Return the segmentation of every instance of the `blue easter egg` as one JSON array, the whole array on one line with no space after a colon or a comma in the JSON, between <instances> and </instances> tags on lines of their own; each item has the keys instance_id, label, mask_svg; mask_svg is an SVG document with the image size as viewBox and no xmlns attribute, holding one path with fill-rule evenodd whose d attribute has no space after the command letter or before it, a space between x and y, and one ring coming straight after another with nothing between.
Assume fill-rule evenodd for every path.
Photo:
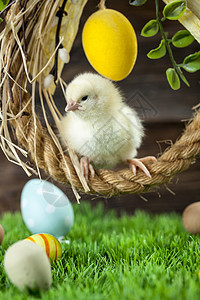
<instances>
[{"instance_id":1,"label":"blue easter egg","mask_svg":"<svg viewBox=\"0 0 200 300\"><path fill-rule=\"evenodd\" d=\"M33 234L42 233L47 233L57 237L65 236L70 230L73 224L74 220L74 215L72 206L67 196L56 186L49 182L38 179L32 179L26 183L22 191L21 196L21 210L23 219L25 223L28 228Z\"/></svg>"}]
</instances>

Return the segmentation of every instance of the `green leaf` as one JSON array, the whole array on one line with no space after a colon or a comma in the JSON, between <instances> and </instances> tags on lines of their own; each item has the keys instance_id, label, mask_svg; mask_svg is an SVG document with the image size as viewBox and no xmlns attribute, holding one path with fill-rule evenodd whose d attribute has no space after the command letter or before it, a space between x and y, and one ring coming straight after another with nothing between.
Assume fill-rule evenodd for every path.
<instances>
[{"instance_id":1,"label":"green leaf","mask_svg":"<svg viewBox=\"0 0 200 300\"><path fill-rule=\"evenodd\" d=\"M147 0L129 0L129 4L133 5L134 6L140 6L146 3Z\"/></svg>"},{"instance_id":2,"label":"green leaf","mask_svg":"<svg viewBox=\"0 0 200 300\"><path fill-rule=\"evenodd\" d=\"M174 68L168 68L166 72L167 79L170 85L173 90L178 90L180 87L180 81L179 77Z\"/></svg>"},{"instance_id":3,"label":"green leaf","mask_svg":"<svg viewBox=\"0 0 200 300\"><path fill-rule=\"evenodd\" d=\"M8 4L10 0L0 0L0 11L2 11Z\"/></svg>"},{"instance_id":4,"label":"green leaf","mask_svg":"<svg viewBox=\"0 0 200 300\"><path fill-rule=\"evenodd\" d=\"M145 37L149 37L153 36L158 33L159 28L157 20L150 20L143 28L141 32L141 35Z\"/></svg>"},{"instance_id":5,"label":"green leaf","mask_svg":"<svg viewBox=\"0 0 200 300\"><path fill-rule=\"evenodd\" d=\"M166 49L164 41L162 40L160 44L157 48L153 49L147 54L148 58L153 59L158 59L164 56L165 56L166 52Z\"/></svg>"},{"instance_id":6,"label":"green leaf","mask_svg":"<svg viewBox=\"0 0 200 300\"><path fill-rule=\"evenodd\" d=\"M164 17L170 20L176 20L180 18L184 13L186 8L186 1L181 0L177 0L167 4L164 8L163 13Z\"/></svg>"},{"instance_id":7,"label":"green leaf","mask_svg":"<svg viewBox=\"0 0 200 300\"><path fill-rule=\"evenodd\" d=\"M4 21L2 20L4 19L0 18L0 23Z\"/></svg>"},{"instance_id":8,"label":"green leaf","mask_svg":"<svg viewBox=\"0 0 200 300\"><path fill-rule=\"evenodd\" d=\"M172 39L172 43L175 47L182 48L189 46L194 40L194 37L192 36L188 30L181 30L179 31L174 35Z\"/></svg>"},{"instance_id":9,"label":"green leaf","mask_svg":"<svg viewBox=\"0 0 200 300\"><path fill-rule=\"evenodd\" d=\"M200 51L198 52L197 52L186 57L183 62L183 66L182 66L187 72L191 72L192 73L197 71L200 70Z\"/></svg>"},{"instance_id":10,"label":"green leaf","mask_svg":"<svg viewBox=\"0 0 200 300\"><path fill-rule=\"evenodd\" d=\"M189 87L190 87L190 85L183 73L180 67L181 66L177 66L177 72L180 77L185 84Z\"/></svg>"}]
</instances>

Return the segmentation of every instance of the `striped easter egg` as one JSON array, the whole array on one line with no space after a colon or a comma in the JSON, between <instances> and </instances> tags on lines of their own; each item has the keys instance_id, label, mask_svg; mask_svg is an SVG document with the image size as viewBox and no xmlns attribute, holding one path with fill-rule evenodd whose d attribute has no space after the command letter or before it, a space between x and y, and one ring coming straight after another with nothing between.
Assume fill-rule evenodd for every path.
<instances>
[{"instance_id":1,"label":"striped easter egg","mask_svg":"<svg viewBox=\"0 0 200 300\"><path fill-rule=\"evenodd\" d=\"M45 251L47 255L51 260L56 261L56 260L61 258L62 254L62 247L59 241L53 236L49 234L44 234L40 233L42 234L35 234L25 239L28 240L29 240L41 246Z\"/></svg>"}]
</instances>

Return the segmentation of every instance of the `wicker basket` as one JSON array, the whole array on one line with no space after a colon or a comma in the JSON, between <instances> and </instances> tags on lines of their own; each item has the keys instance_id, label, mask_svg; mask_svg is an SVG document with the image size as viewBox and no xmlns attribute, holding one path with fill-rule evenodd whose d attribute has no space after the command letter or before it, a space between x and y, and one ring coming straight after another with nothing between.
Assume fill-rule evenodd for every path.
<instances>
[{"instance_id":1,"label":"wicker basket","mask_svg":"<svg viewBox=\"0 0 200 300\"><path fill-rule=\"evenodd\" d=\"M185 170L195 161L195 157L200 153L200 113L197 111L180 139L160 156L156 162L147 164L153 178L149 178L139 171L135 176L128 168L116 172L104 169L96 170L95 177L86 182L81 174L77 156L68 146L67 156L61 146L58 138L52 130L48 122L44 108L43 98L45 98L57 124L59 127L59 114L52 97L55 86L48 90L43 90L43 80L52 68L55 54L55 41L56 27L53 23L58 9L63 2L59 0L29 0L22 2L27 4L21 8L18 0L13 4L6 16L6 26L0 37L1 41L1 95L2 106L1 117L2 121L0 129L1 135L1 147L9 159L24 168L28 176L33 172L40 174L40 168L57 181L71 185L78 200L80 198L76 190L109 196L127 193L144 193L153 186L168 183L174 175ZM87 0L72 1L68 1L65 9L69 15L63 21L61 30L66 38L61 41L69 52L78 29L79 20ZM200 24L199 17L200 13L198 0L188 0L188 9L180 21L194 36L200 43ZM36 79L39 83L41 105L43 109L46 126L42 126L35 112L35 91ZM19 145L13 144L8 128L8 120L13 127L15 135ZM21 159L21 154L30 156L36 167L34 168ZM58 65L58 79L63 85L60 75L63 65L59 60ZM32 86L32 95L28 93L26 89L28 80ZM168 4L172 0L163 0ZM22 26L26 22L26 29Z\"/></svg>"}]
</instances>

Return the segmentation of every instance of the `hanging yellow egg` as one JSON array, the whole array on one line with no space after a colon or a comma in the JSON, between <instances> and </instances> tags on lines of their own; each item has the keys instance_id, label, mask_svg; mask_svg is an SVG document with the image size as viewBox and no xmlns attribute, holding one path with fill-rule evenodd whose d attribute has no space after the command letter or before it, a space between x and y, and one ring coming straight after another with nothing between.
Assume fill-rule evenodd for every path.
<instances>
[{"instance_id":1,"label":"hanging yellow egg","mask_svg":"<svg viewBox=\"0 0 200 300\"><path fill-rule=\"evenodd\" d=\"M61 258L62 254L62 247L59 241L53 236L49 234L35 234L25 239L28 240L29 240L41 246L45 251L47 255L51 260L56 261L56 260Z\"/></svg>"},{"instance_id":2,"label":"hanging yellow egg","mask_svg":"<svg viewBox=\"0 0 200 300\"><path fill-rule=\"evenodd\" d=\"M121 13L112 9L100 9L91 15L86 22L83 29L82 38L82 42L85 53L88 60L95 70L104 76L112 80L117 81L121 80L128 76L134 66L137 56L137 40L135 32L129 20Z\"/></svg>"}]
</instances>

